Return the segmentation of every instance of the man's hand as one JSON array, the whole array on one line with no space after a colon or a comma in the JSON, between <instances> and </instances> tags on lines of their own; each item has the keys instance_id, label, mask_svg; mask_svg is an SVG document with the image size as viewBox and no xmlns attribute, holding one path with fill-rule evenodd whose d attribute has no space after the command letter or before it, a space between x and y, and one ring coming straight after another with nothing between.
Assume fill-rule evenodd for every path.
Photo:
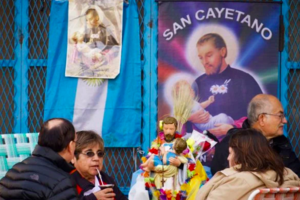
<instances>
[{"instance_id":1,"label":"man's hand","mask_svg":"<svg viewBox=\"0 0 300 200\"><path fill-rule=\"evenodd\" d=\"M170 165L172 165L176 167L179 167L181 165L181 161L176 157L177 158L171 158L173 157L169 158Z\"/></svg>"},{"instance_id":2,"label":"man's hand","mask_svg":"<svg viewBox=\"0 0 300 200\"><path fill-rule=\"evenodd\" d=\"M106 188L108 189L101 190L94 193L95 197L96 195L97 200L113 200L115 196L115 193L113 193L113 189L111 188Z\"/></svg>"},{"instance_id":3,"label":"man's hand","mask_svg":"<svg viewBox=\"0 0 300 200\"><path fill-rule=\"evenodd\" d=\"M207 123L209 120L210 115L209 112L207 112L202 109L201 110L194 112L196 113L191 114L188 120L189 121L191 121L193 123Z\"/></svg>"},{"instance_id":4,"label":"man's hand","mask_svg":"<svg viewBox=\"0 0 300 200\"><path fill-rule=\"evenodd\" d=\"M226 135L226 134L228 131L229 130L232 128L233 128L233 126L229 124L218 123L220 124L215 124L215 128L209 129L208 131L217 137L219 137L225 135Z\"/></svg>"}]
</instances>

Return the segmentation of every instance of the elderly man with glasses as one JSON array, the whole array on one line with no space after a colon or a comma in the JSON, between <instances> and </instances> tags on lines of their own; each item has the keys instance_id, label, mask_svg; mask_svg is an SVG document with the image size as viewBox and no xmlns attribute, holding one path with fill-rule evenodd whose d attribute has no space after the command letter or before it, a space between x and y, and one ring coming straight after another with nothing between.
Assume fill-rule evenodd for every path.
<instances>
[{"instance_id":1,"label":"elderly man with glasses","mask_svg":"<svg viewBox=\"0 0 300 200\"><path fill-rule=\"evenodd\" d=\"M284 163L285 167L289 168L293 171L300 177L300 162L295 153L289 141L283 134L283 130L284 126L287 122L282 105L278 99L274 96L265 94L259 94L254 97L251 101L248 106L248 118L243 124L243 128L253 128L258 130L269 140L269 144L282 159ZM211 166L212 175L213 174L228 167L228 163L227 158L229 154L228 149L228 145L230 137L233 134L239 129L234 128L229 130L225 138L221 142L216 145L215 150L215 154Z\"/></svg>"}]
</instances>

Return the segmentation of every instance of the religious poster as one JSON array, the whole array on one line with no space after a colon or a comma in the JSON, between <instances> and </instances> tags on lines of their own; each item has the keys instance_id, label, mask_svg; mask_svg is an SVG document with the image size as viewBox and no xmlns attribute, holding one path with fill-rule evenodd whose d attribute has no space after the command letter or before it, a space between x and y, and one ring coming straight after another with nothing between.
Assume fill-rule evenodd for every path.
<instances>
[{"instance_id":1,"label":"religious poster","mask_svg":"<svg viewBox=\"0 0 300 200\"><path fill-rule=\"evenodd\" d=\"M95 0L91 1L89 0L69 0L69 7L68 39L67 58L67 62L65 75L72 77L95 78L104 78L109 79L114 78L119 74L120 70L122 39L122 27L123 5L123 0Z\"/></svg>"},{"instance_id":2,"label":"religious poster","mask_svg":"<svg viewBox=\"0 0 300 200\"><path fill-rule=\"evenodd\" d=\"M119 75L113 79L91 78L74 78L65 76L68 38L68 22L67 18L69 9L69 1L55 0L51 2L51 16L49 24L49 46L47 68L44 111L44 121L53 118L64 118L69 120L74 126L76 131L85 130L91 130L99 134L105 142L105 147L140 147L140 143L141 131L141 113L142 108L140 103L142 98L141 91L141 53L139 25L138 11L134 3L124 4L123 15L123 30L122 55L120 71ZM137 52L133 54L130 52Z\"/></svg>"},{"instance_id":3,"label":"religious poster","mask_svg":"<svg viewBox=\"0 0 300 200\"><path fill-rule=\"evenodd\" d=\"M195 129L201 132L208 130L219 140L223 138L230 126L240 127L247 115L247 105L255 95L262 93L277 95L277 87L279 59L279 25L280 3L214 2L161 2L159 6L158 39L158 121L167 115L174 116L179 122L179 131L184 134Z\"/></svg>"}]
</instances>

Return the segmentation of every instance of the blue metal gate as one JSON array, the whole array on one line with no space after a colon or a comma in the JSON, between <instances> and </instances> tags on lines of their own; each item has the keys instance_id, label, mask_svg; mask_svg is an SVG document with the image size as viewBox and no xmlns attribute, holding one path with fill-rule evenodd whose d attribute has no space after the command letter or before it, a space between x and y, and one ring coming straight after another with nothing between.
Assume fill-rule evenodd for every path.
<instances>
[{"instance_id":1,"label":"blue metal gate","mask_svg":"<svg viewBox=\"0 0 300 200\"><path fill-rule=\"evenodd\" d=\"M284 50L282 54L282 61L281 78L282 88L281 99L285 108L288 121L288 123L285 130L290 139L291 142L298 157L300 157L300 146L299 142L300 138L300 28L299 30L300 22L300 2L297 0L284 0L283 3L283 10L285 34L284 35Z\"/></svg>"},{"instance_id":2,"label":"blue metal gate","mask_svg":"<svg viewBox=\"0 0 300 200\"><path fill-rule=\"evenodd\" d=\"M50 7L50 1L40 1L28 0L30 1L18 0L14 1L8 0L2 0L0 6L1 13L0 20L1 35L0 44L0 72L2 88L3 89L0 93L1 114L1 118L0 128L2 133L36 132L43 119L44 93L46 73L48 37L48 26Z\"/></svg>"},{"instance_id":3,"label":"blue metal gate","mask_svg":"<svg viewBox=\"0 0 300 200\"><path fill-rule=\"evenodd\" d=\"M38 132L43 119L45 97L46 75L48 52L48 39L50 14L51 0L1 0L0 7L0 78L1 82L0 93L0 126L1 134L12 133L25 133ZM140 156L138 154L136 148L108 148L104 162L105 170L114 177L123 192L128 193L132 174L137 168ZM131 0L127 3L133 4L139 10L141 25L143 27L143 1L136 2ZM0 144L4 143L0 140Z\"/></svg>"}]
</instances>

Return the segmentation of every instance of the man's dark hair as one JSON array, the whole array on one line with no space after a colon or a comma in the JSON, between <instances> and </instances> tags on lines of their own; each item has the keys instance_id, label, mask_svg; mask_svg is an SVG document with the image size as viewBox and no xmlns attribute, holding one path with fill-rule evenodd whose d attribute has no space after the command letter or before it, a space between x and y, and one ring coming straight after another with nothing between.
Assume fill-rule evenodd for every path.
<instances>
[{"instance_id":1,"label":"man's dark hair","mask_svg":"<svg viewBox=\"0 0 300 200\"><path fill-rule=\"evenodd\" d=\"M206 34L201 37L198 41L196 46L200 46L207 42L211 40L217 49L219 49L223 48L223 47L227 49L226 44L224 40L219 34L213 33L208 33L210 34ZM227 55L227 50L225 56L226 57Z\"/></svg>"},{"instance_id":2,"label":"man's dark hair","mask_svg":"<svg viewBox=\"0 0 300 200\"><path fill-rule=\"evenodd\" d=\"M56 152L60 152L68 146L71 141L74 141L75 137L75 129L71 122L65 119L61 118L54 118L46 121L41 127L39 134L38 141L38 145L49 148Z\"/></svg>"}]
</instances>

